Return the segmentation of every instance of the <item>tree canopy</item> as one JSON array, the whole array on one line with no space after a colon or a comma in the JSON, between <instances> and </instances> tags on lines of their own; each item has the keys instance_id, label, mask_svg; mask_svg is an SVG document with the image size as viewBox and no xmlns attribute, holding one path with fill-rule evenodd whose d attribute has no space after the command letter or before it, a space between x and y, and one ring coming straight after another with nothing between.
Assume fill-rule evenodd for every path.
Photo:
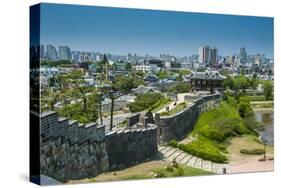
<instances>
[{"instance_id":1,"label":"tree canopy","mask_svg":"<svg viewBox=\"0 0 281 188\"><path fill-rule=\"evenodd\" d=\"M269 99L272 98L273 94L272 96L273 90L273 86L272 82L268 81L267 81L263 83L263 91L264 95L266 98L267 101Z\"/></svg>"}]
</instances>

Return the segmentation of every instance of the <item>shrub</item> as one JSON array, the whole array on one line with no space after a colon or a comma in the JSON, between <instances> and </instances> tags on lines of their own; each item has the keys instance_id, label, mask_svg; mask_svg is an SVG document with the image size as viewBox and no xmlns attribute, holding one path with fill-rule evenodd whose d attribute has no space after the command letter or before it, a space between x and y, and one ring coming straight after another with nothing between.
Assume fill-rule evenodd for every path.
<instances>
[{"instance_id":1,"label":"shrub","mask_svg":"<svg viewBox=\"0 0 281 188\"><path fill-rule=\"evenodd\" d=\"M262 157L264 158L260 158L259 161L264 162L262 161L266 161L266 158Z\"/></svg>"},{"instance_id":2,"label":"shrub","mask_svg":"<svg viewBox=\"0 0 281 188\"><path fill-rule=\"evenodd\" d=\"M274 157L268 157L268 160L274 160Z\"/></svg>"},{"instance_id":3,"label":"shrub","mask_svg":"<svg viewBox=\"0 0 281 188\"><path fill-rule=\"evenodd\" d=\"M263 89L264 91L263 92L266 99L267 100L269 100L272 96L273 90L273 86L272 82L268 81L266 82L264 82L263 85Z\"/></svg>"},{"instance_id":4,"label":"shrub","mask_svg":"<svg viewBox=\"0 0 281 188\"><path fill-rule=\"evenodd\" d=\"M172 172L174 170L173 167L169 166L165 169L169 172Z\"/></svg>"},{"instance_id":5,"label":"shrub","mask_svg":"<svg viewBox=\"0 0 281 188\"><path fill-rule=\"evenodd\" d=\"M239 113L242 118L252 117L254 114L253 110L252 110L250 102L248 98L246 97L241 97L239 100L239 102L237 108Z\"/></svg>"},{"instance_id":6,"label":"shrub","mask_svg":"<svg viewBox=\"0 0 281 188\"><path fill-rule=\"evenodd\" d=\"M180 167L179 166L177 162L176 159L173 159L172 163L171 164L172 167L176 168Z\"/></svg>"},{"instance_id":7,"label":"shrub","mask_svg":"<svg viewBox=\"0 0 281 188\"><path fill-rule=\"evenodd\" d=\"M238 134L242 134L247 132L247 129L243 122L243 121L239 114L236 110L234 110L236 109L226 102L222 102L219 108L210 110L201 114L195 126L194 132L199 135L201 135L207 138L212 140L221 142L225 140L227 137Z\"/></svg>"},{"instance_id":8,"label":"shrub","mask_svg":"<svg viewBox=\"0 0 281 188\"><path fill-rule=\"evenodd\" d=\"M253 140L258 143L263 144L261 140L262 139L257 138L259 137L254 137Z\"/></svg>"},{"instance_id":9,"label":"shrub","mask_svg":"<svg viewBox=\"0 0 281 188\"><path fill-rule=\"evenodd\" d=\"M169 112L162 112L161 111L160 116L169 116Z\"/></svg>"},{"instance_id":10,"label":"shrub","mask_svg":"<svg viewBox=\"0 0 281 188\"><path fill-rule=\"evenodd\" d=\"M264 149L251 149L253 150L249 149L242 149L241 148L240 153L244 154L253 155L259 155L264 154L265 150L264 152Z\"/></svg>"},{"instance_id":11,"label":"shrub","mask_svg":"<svg viewBox=\"0 0 281 188\"><path fill-rule=\"evenodd\" d=\"M161 171L160 171L156 173L156 177L159 178L166 177L165 173Z\"/></svg>"},{"instance_id":12,"label":"shrub","mask_svg":"<svg viewBox=\"0 0 281 188\"><path fill-rule=\"evenodd\" d=\"M151 111L152 111L164 105L168 102L170 101L170 100L166 98L162 98L162 99L153 104L149 109Z\"/></svg>"},{"instance_id":13,"label":"shrub","mask_svg":"<svg viewBox=\"0 0 281 188\"><path fill-rule=\"evenodd\" d=\"M128 104L128 106L131 112L138 112L149 109L152 107L158 107L156 106L161 104L158 102L164 99L164 96L159 93L143 93L145 94L140 94L136 96L135 102Z\"/></svg>"},{"instance_id":14,"label":"shrub","mask_svg":"<svg viewBox=\"0 0 281 188\"><path fill-rule=\"evenodd\" d=\"M192 86L188 83L184 82L181 82L179 83L175 86L169 89L169 92L172 93L185 93L189 91L190 91L191 87Z\"/></svg>"},{"instance_id":15,"label":"shrub","mask_svg":"<svg viewBox=\"0 0 281 188\"><path fill-rule=\"evenodd\" d=\"M183 176L184 174L184 169L183 168L179 166L179 167L176 168L176 174L174 175L179 176Z\"/></svg>"},{"instance_id":16,"label":"shrub","mask_svg":"<svg viewBox=\"0 0 281 188\"><path fill-rule=\"evenodd\" d=\"M176 148L178 147L178 142L176 140L172 140L168 142L168 145Z\"/></svg>"},{"instance_id":17,"label":"shrub","mask_svg":"<svg viewBox=\"0 0 281 188\"><path fill-rule=\"evenodd\" d=\"M248 96L249 100L252 101L262 101L266 100L264 96Z\"/></svg>"},{"instance_id":18,"label":"shrub","mask_svg":"<svg viewBox=\"0 0 281 188\"><path fill-rule=\"evenodd\" d=\"M179 144L179 148L185 152L189 153L196 156L206 160L208 160L219 163L223 163L227 162L227 158L225 155L221 154L220 150L211 144L207 142L199 140L196 140L189 144Z\"/></svg>"}]
</instances>

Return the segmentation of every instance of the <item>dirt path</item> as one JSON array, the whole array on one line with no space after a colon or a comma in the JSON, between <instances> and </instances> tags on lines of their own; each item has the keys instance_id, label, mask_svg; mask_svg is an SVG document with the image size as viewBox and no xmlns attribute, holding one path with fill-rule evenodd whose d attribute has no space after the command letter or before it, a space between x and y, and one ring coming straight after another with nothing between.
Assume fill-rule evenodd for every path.
<instances>
[{"instance_id":1,"label":"dirt path","mask_svg":"<svg viewBox=\"0 0 281 188\"><path fill-rule=\"evenodd\" d=\"M263 157L263 155L248 155L242 154L240 153L240 149L262 149L264 148L263 144L259 143L254 140L254 137L248 136L245 136L241 137L232 138L230 146L228 148L229 156L231 167L231 172L234 173L252 172L261 171L272 171L273 169L273 161L259 162L259 159ZM266 149L267 156L273 157L274 153L274 148L271 146L267 146Z\"/></svg>"},{"instance_id":2,"label":"dirt path","mask_svg":"<svg viewBox=\"0 0 281 188\"><path fill-rule=\"evenodd\" d=\"M158 159L160 160L155 160L147 162L142 163L125 169L123 170L113 171L111 172L103 173L93 178L89 178L81 180L75 180L68 182L71 183L83 183L96 182L115 181L123 180L128 179L135 179L143 177L143 178L147 177L152 177L153 175L151 171L156 168L160 168L168 165L170 163L169 162Z\"/></svg>"},{"instance_id":3,"label":"dirt path","mask_svg":"<svg viewBox=\"0 0 281 188\"><path fill-rule=\"evenodd\" d=\"M272 161L267 160L267 161L260 162L260 161L247 162L242 164L234 165L231 166L231 172L234 173L239 173L256 172L260 172L273 171L274 169L274 161L270 160Z\"/></svg>"}]
</instances>

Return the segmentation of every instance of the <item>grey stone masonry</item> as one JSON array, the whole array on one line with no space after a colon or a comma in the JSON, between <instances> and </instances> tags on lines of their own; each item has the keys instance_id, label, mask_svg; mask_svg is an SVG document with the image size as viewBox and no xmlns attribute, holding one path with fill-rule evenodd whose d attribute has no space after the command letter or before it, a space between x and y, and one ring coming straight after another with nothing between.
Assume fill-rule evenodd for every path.
<instances>
[{"instance_id":1,"label":"grey stone masonry","mask_svg":"<svg viewBox=\"0 0 281 188\"><path fill-rule=\"evenodd\" d=\"M223 169L225 168L227 174L232 172L231 171L230 164L223 164L215 163L210 161L204 160L200 158L187 153L177 148L174 148L170 146L160 146L162 145L158 146L158 150L163 157L163 160L171 162L174 160L180 164L196 168L211 172L218 174L223 174Z\"/></svg>"},{"instance_id":2,"label":"grey stone masonry","mask_svg":"<svg viewBox=\"0 0 281 188\"><path fill-rule=\"evenodd\" d=\"M194 100L192 104L191 104L182 111L174 115L170 116L160 116L160 114L155 114L155 123L158 127L158 143L164 143L169 141L173 139L180 139L187 134L192 131L193 128L201 112L203 112L218 106L220 103L221 99L221 95L219 94L216 94L212 95L204 96L198 99Z\"/></svg>"},{"instance_id":3,"label":"grey stone masonry","mask_svg":"<svg viewBox=\"0 0 281 188\"><path fill-rule=\"evenodd\" d=\"M41 124L40 125L40 167L42 175L46 175L63 182L72 179L79 179L93 177L103 172L125 168L154 158L158 153L157 143L162 142L166 142L172 139L180 138L192 130L200 113L214 107L218 106L222 97L218 94L216 95L205 96L195 100L192 104L181 112L169 117L161 117L157 114L154 121L152 114L137 114L128 119L128 124L127 129L111 132L105 135L105 126L96 123L80 124L76 121L59 117L57 112L45 112L40 115ZM182 164L193 166L197 168L208 169L219 174L223 172L221 164L209 163L174 148L162 146L159 150L167 160L175 160ZM140 120L145 121L141 127L133 128L132 124Z\"/></svg>"},{"instance_id":4,"label":"grey stone masonry","mask_svg":"<svg viewBox=\"0 0 281 188\"><path fill-rule=\"evenodd\" d=\"M146 128L122 130L117 132L111 132L105 135L105 126L96 123L80 124L76 121L64 118L60 118L56 112L45 112L40 115L41 122L40 127L40 174L48 176L63 182L72 179L80 179L92 177L104 172L123 168L151 159L157 154L157 127L153 124L148 124Z\"/></svg>"},{"instance_id":5,"label":"grey stone masonry","mask_svg":"<svg viewBox=\"0 0 281 188\"><path fill-rule=\"evenodd\" d=\"M54 138L58 137L62 137L63 140L69 140L71 144L79 143L80 144L86 141L93 142L99 142L104 140L105 138L105 126L100 126L99 127L97 123L90 123L85 125L81 124L80 123L79 125L77 121L72 121L65 118L59 118L57 113L55 112L47 112L42 114L41 117L41 136L44 142L45 141Z\"/></svg>"},{"instance_id":6,"label":"grey stone masonry","mask_svg":"<svg viewBox=\"0 0 281 188\"><path fill-rule=\"evenodd\" d=\"M84 125L72 120L69 120L65 118L59 118L57 112L45 112L40 115L41 122L40 127L41 140L40 143L40 173L54 178L60 181L65 181L71 179L78 179L95 176L98 174L108 170L108 158L105 145L105 126L99 126L95 123L91 123Z\"/></svg>"},{"instance_id":7,"label":"grey stone masonry","mask_svg":"<svg viewBox=\"0 0 281 188\"><path fill-rule=\"evenodd\" d=\"M157 128L154 124L149 124L147 128L137 129L132 129L121 131L108 133L106 136L106 148L108 155L109 166L110 170L120 169L142 162L150 159L156 155L158 151L157 150Z\"/></svg>"},{"instance_id":8,"label":"grey stone masonry","mask_svg":"<svg viewBox=\"0 0 281 188\"><path fill-rule=\"evenodd\" d=\"M129 128L133 125L134 125L139 121L140 113L136 113L138 114L134 114L128 117L127 118L127 128Z\"/></svg>"}]
</instances>

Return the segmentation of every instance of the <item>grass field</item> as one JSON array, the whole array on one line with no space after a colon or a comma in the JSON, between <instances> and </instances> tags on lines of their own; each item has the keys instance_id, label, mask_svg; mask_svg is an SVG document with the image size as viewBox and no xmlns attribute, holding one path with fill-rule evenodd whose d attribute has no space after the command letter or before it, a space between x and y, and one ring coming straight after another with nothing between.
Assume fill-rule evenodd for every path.
<instances>
[{"instance_id":1,"label":"grass field","mask_svg":"<svg viewBox=\"0 0 281 188\"><path fill-rule=\"evenodd\" d=\"M85 178L87 179L69 181L68 183L78 183L101 182L110 181L131 180L148 179L160 177L170 177L187 176L210 175L214 174L213 173L194 168L180 165L177 168L173 167L169 167L171 166L169 162L161 160L154 160L152 161L146 162L121 170L111 172L103 173L95 177L91 178Z\"/></svg>"},{"instance_id":2,"label":"grass field","mask_svg":"<svg viewBox=\"0 0 281 188\"><path fill-rule=\"evenodd\" d=\"M165 99L164 99L160 101L158 105L159 106L157 106L153 109L152 110L153 113L155 113L162 109L167 105L171 103L171 100Z\"/></svg>"},{"instance_id":3,"label":"grass field","mask_svg":"<svg viewBox=\"0 0 281 188\"><path fill-rule=\"evenodd\" d=\"M170 116L176 114L180 112L187 107L187 106L191 103L186 101L178 104L177 105L177 106L172 109L168 112L163 112L162 111L161 116Z\"/></svg>"},{"instance_id":4,"label":"grass field","mask_svg":"<svg viewBox=\"0 0 281 188\"><path fill-rule=\"evenodd\" d=\"M251 101L251 105L253 109L258 108L274 108L274 101Z\"/></svg>"},{"instance_id":5,"label":"grass field","mask_svg":"<svg viewBox=\"0 0 281 188\"><path fill-rule=\"evenodd\" d=\"M153 170L155 173L163 177L172 177L187 176L191 176L208 175L212 175L213 173L199 169L193 168L188 166L178 165L177 167L173 167L169 166L169 167L160 168Z\"/></svg>"},{"instance_id":6,"label":"grass field","mask_svg":"<svg viewBox=\"0 0 281 188\"><path fill-rule=\"evenodd\" d=\"M233 136L240 135L246 133L248 130L244 124L242 119L236 109L226 102L222 102L219 108L217 108L201 113L195 126L191 134L196 139L190 143L186 144L179 144L179 148L184 151L191 154L204 159L219 163L225 163L228 161L226 148L228 144L227 139Z\"/></svg>"}]
</instances>

